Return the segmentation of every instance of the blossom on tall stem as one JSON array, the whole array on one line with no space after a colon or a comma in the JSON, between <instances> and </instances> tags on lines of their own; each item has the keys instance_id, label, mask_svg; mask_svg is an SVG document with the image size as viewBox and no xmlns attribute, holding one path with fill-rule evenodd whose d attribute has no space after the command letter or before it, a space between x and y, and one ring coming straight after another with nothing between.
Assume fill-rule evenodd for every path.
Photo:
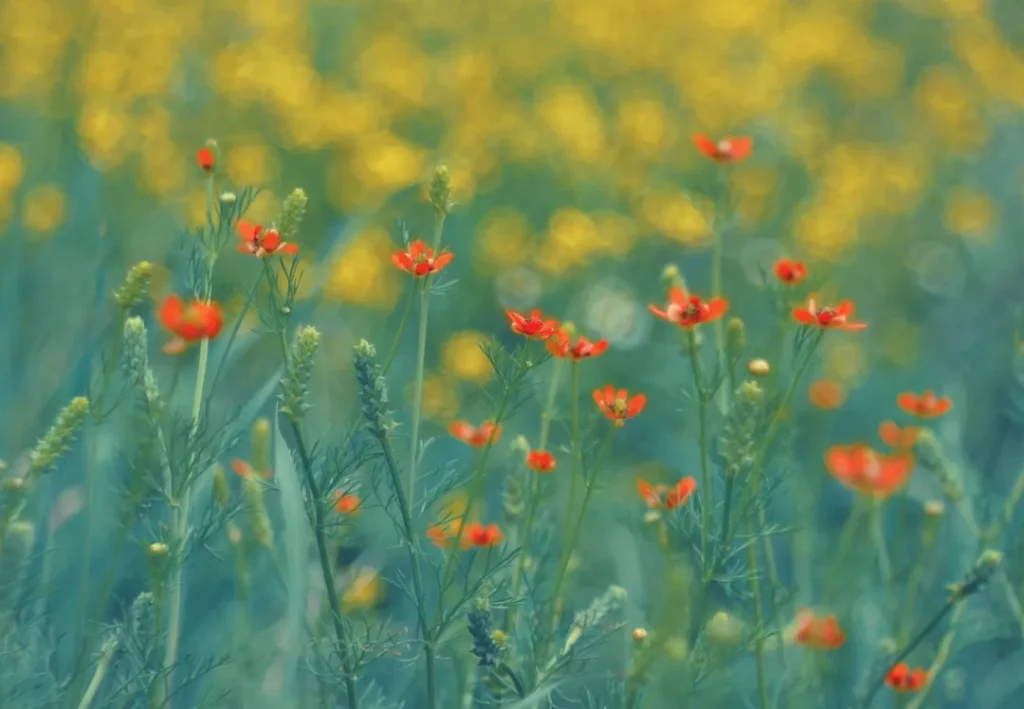
<instances>
[{"instance_id":1,"label":"blossom on tall stem","mask_svg":"<svg viewBox=\"0 0 1024 709\"><path fill-rule=\"evenodd\" d=\"M224 315L219 305L215 302L205 302L197 300L186 302L178 295L171 295L165 299L159 310L159 319L163 327L175 337L163 347L164 353L175 354L183 352L189 346L206 339L214 339L219 335L224 323Z\"/></svg>"},{"instance_id":2,"label":"blossom on tall stem","mask_svg":"<svg viewBox=\"0 0 1024 709\"><path fill-rule=\"evenodd\" d=\"M212 149L209 146L199 149L196 156L197 163L204 172L208 174L213 171L215 164L215 157Z\"/></svg>"},{"instance_id":3,"label":"blossom on tall stem","mask_svg":"<svg viewBox=\"0 0 1024 709\"><path fill-rule=\"evenodd\" d=\"M550 452L541 450L530 450L526 456L526 466L536 472L544 474L549 473L555 470L557 464L554 456Z\"/></svg>"},{"instance_id":4,"label":"blossom on tall stem","mask_svg":"<svg viewBox=\"0 0 1024 709\"><path fill-rule=\"evenodd\" d=\"M665 508L670 510L683 506L697 489L697 482L695 478L687 475L670 488L665 485L654 485L643 479L637 481L637 491L649 509L656 509Z\"/></svg>"},{"instance_id":5,"label":"blossom on tall stem","mask_svg":"<svg viewBox=\"0 0 1024 709\"><path fill-rule=\"evenodd\" d=\"M241 219L237 224L237 230L242 241L236 248L239 252L250 254L258 258L263 259L280 252L289 255L295 255L298 251L298 246L282 240L278 231L272 228L264 229L262 225L256 225Z\"/></svg>"},{"instance_id":6,"label":"blossom on tall stem","mask_svg":"<svg viewBox=\"0 0 1024 709\"><path fill-rule=\"evenodd\" d=\"M820 306L812 293L805 308L799 307L793 310L793 319L803 325L825 329L861 330L866 328L868 324L850 321L854 313L855 307L852 301L844 300L834 306Z\"/></svg>"},{"instance_id":7,"label":"blossom on tall stem","mask_svg":"<svg viewBox=\"0 0 1024 709\"><path fill-rule=\"evenodd\" d=\"M483 422L477 427L464 420L454 420L449 425L449 433L454 437L464 443L473 447L483 447L491 443L496 443L500 438L502 427L492 422Z\"/></svg>"},{"instance_id":8,"label":"blossom on tall stem","mask_svg":"<svg viewBox=\"0 0 1024 709\"><path fill-rule=\"evenodd\" d=\"M331 494L331 500L333 509L339 514L345 515L358 513L361 506L361 499L358 494L350 492L345 492L341 490L334 490Z\"/></svg>"},{"instance_id":9,"label":"blossom on tall stem","mask_svg":"<svg viewBox=\"0 0 1024 709\"><path fill-rule=\"evenodd\" d=\"M835 615L818 616L814 611L805 608L798 611L795 621L787 634L791 642L816 650L835 650L846 643L846 634L841 628Z\"/></svg>"},{"instance_id":10,"label":"blossom on tall stem","mask_svg":"<svg viewBox=\"0 0 1024 709\"><path fill-rule=\"evenodd\" d=\"M677 286L671 289L668 295L668 303L663 309L653 304L649 304L649 309L655 316L686 329L691 329L698 325L714 321L723 317L728 310L728 301L723 298L713 298L709 301L704 301L698 296L690 294L683 287Z\"/></svg>"},{"instance_id":11,"label":"blossom on tall stem","mask_svg":"<svg viewBox=\"0 0 1024 709\"><path fill-rule=\"evenodd\" d=\"M901 662L893 666L886 676L885 683L896 692L916 692L922 690L929 682L929 672L921 668L911 669L907 663Z\"/></svg>"},{"instance_id":12,"label":"blossom on tall stem","mask_svg":"<svg viewBox=\"0 0 1024 709\"><path fill-rule=\"evenodd\" d=\"M647 401L646 394L636 394L630 397L627 389L615 389L611 384L607 384L604 389L595 389L593 393L594 401L601 412L618 427L622 427L626 419L636 416L645 408Z\"/></svg>"},{"instance_id":13,"label":"blossom on tall stem","mask_svg":"<svg viewBox=\"0 0 1024 709\"><path fill-rule=\"evenodd\" d=\"M727 136L716 141L703 134L697 134L692 137L695 146L701 153L718 163L726 163L737 162L749 157L752 151L753 139L748 136Z\"/></svg>"},{"instance_id":14,"label":"blossom on tall stem","mask_svg":"<svg viewBox=\"0 0 1024 709\"><path fill-rule=\"evenodd\" d=\"M505 311L512 331L529 339L546 340L555 334L559 325L559 320L546 318L539 309L534 309L528 317L516 311L510 309Z\"/></svg>"},{"instance_id":15,"label":"blossom on tall stem","mask_svg":"<svg viewBox=\"0 0 1024 709\"><path fill-rule=\"evenodd\" d=\"M805 265L800 261L795 261L788 258L782 258L775 261L773 268L774 274L777 280L786 285L796 285L804 281L807 275L807 271Z\"/></svg>"},{"instance_id":16,"label":"blossom on tall stem","mask_svg":"<svg viewBox=\"0 0 1024 709\"><path fill-rule=\"evenodd\" d=\"M899 394L897 398L897 405L904 412L916 418L923 419L937 418L946 414L951 410L953 402L949 396L937 396L933 390L927 390L920 394L906 392Z\"/></svg>"},{"instance_id":17,"label":"blossom on tall stem","mask_svg":"<svg viewBox=\"0 0 1024 709\"><path fill-rule=\"evenodd\" d=\"M547 341L548 351L555 357L579 360L598 356L607 350L608 341L604 339L592 341L582 335L578 337L574 345L568 334L563 330L557 330Z\"/></svg>"},{"instance_id":18,"label":"blossom on tall stem","mask_svg":"<svg viewBox=\"0 0 1024 709\"><path fill-rule=\"evenodd\" d=\"M905 452L892 455L881 454L865 444L858 443L851 445L839 445L830 447L825 453L825 463L829 473L839 482L848 488L862 494L881 499L888 498L904 487L909 480L914 464L914 458Z\"/></svg>"},{"instance_id":19,"label":"blossom on tall stem","mask_svg":"<svg viewBox=\"0 0 1024 709\"><path fill-rule=\"evenodd\" d=\"M460 545L463 550L474 548L492 547L504 541L504 536L497 524L492 523L485 525L480 522L472 522L465 529L461 537Z\"/></svg>"},{"instance_id":20,"label":"blossom on tall stem","mask_svg":"<svg viewBox=\"0 0 1024 709\"><path fill-rule=\"evenodd\" d=\"M452 252L443 251L435 256L433 249L425 244L421 239L409 243L407 250L395 252L392 256L392 262L399 268L418 278L439 272L451 262L453 256Z\"/></svg>"},{"instance_id":21,"label":"blossom on tall stem","mask_svg":"<svg viewBox=\"0 0 1024 709\"><path fill-rule=\"evenodd\" d=\"M920 432L920 428L910 426L906 427L901 427L891 420L887 420L880 423L878 432L880 439L888 446L899 451L910 451L915 443Z\"/></svg>"}]
</instances>

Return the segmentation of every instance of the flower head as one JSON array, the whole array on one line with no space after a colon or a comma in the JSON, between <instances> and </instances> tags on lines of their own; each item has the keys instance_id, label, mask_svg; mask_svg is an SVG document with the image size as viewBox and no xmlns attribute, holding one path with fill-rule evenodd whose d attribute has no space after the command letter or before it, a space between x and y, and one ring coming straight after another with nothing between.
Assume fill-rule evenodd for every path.
<instances>
[{"instance_id":1,"label":"flower head","mask_svg":"<svg viewBox=\"0 0 1024 709\"><path fill-rule=\"evenodd\" d=\"M563 330L557 330L547 341L547 348L552 355L559 358L566 358L577 360L598 356L607 350L608 341L603 339L592 341L582 335L578 337L574 345L569 335Z\"/></svg>"},{"instance_id":2,"label":"flower head","mask_svg":"<svg viewBox=\"0 0 1024 709\"><path fill-rule=\"evenodd\" d=\"M215 164L215 157L211 148L207 146L200 149L197 153L196 157L197 163L203 171L208 174L212 172Z\"/></svg>"},{"instance_id":3,"label":"flower head","mask_svg":"<svg viewBox=\"0 0 1024 709\"><path fill-rule=\"evenodd\" d=\"M435 257L433 250L419 239L410 243L406 251L395 252L392 256L392 262L399 268L411 274L415 277L423 277L440 271L450 263L453 257L452 252L441 252Z\"/></svg>"},{"instance_id":4,"label":"flower head","mask_svg":"<svg viewBox=\"0 0 1024 709\"><path fill-rule=\"evenodd\" d=\"M526 466L539 473L551 473L556 467L556 459L549 451L531 450L526 454Z\"/></svg>"},{"instance_id":5,"label":"flower head","mask_svg":"<svg viewBox=\"0 0 1024 709\"><path fill-rule=\"evenodd\" d=\"M483 422L477 427L464 420L454 420L449 425L449 431L452 436L466 444L475 447L483 447L489 444L495 443L499 440L502 427L491 422Z\"/></svg>"},{"instance_id":6,"label":"flower head","mask_svg":"<svg viewBox=\"0 0 1024 709\"><path fill-rule=\"evenodd\" d=\"M523 336L529 339L546 340L555 334L559 324L558 320L544 318L539 309L534 309L529 317L512 310L506 310L506 315L509 320L512 332Z\"/></svg>"},{"instance_id":7,"label":"flower head","mask_svg":"<svg viewBox=\"0 0 1024 709\"><path fill-rule=\"evenodd\" d=\"M665 508L670 510L684 505L697 488L697 483L694 477L688 476L681 479L670 488L664 485L654 485L642 479L637 481L637 491L649 509L656 509Z\"/></svg>"},{"instance_id":8,"label":"flower head","mask_svg":"<svg viewBox=\"0 0 1024 709\"><path fill-rule=\"evenodd\" d=\"M805 265L800 261L794 261L788 258L781 258L774 263L773 270L778 281L787 285L795 285L805 280L807 273Z\"/></svg>"},{"instance_id":9,"label":"flower head","mask_svg":"<svg viewBox=\"0 0 1024 709\"><path fill-rule=\"evenodd\" d=\"M271 479L272 475L272 471L268 469L261 471L257 471L253 465L249 462L239 458L233 458L231 462L232 470L238 475L243 478L250 478L257 475L267 480Z\"/></svg>"},{"instance_id":10,"label":"flower head","mask_svg":"<svg viewBox=\"0 0 1024 709\"><path fill-rule=\"evenodd\" d=\"M810 402L817 408L825 410L830 410L838 408L844 403L846 396L842 386L837 381L826 379L822 379L814 382L810 385L808 393Z\"/></svg>"},{"instance_id":11,"label":"flower head","mask_svg":"<svg viewBox=\"0 0 1024 709\"><path fill-rule=\"evenodd\" d=\"M160 322L174 337L164 348L164 353L173 354L182 352L190 345L205 339L215 339L223 328L224 318L223 313L218 303L193 300L187 303L177 295L171 295L162 304L159 313Z\"/></svg>"},{"instance_id":12,"label":"flower head","mask_svg":"<svg viewBox=\"0 0 1024 709\"><path fill-rule=\"evenodd\" d=\"M888 446L900 451L909 451L913 446L917 439L920 429L916 427L901 427L891 420L886 420L881 423L878 430L880 439Z\"/></svg>"},{"instance_id":13,"label":"flower head","mask_svg":"<svg viewBox=\"0 0 1024 709\"><path fill-rule=\"evenodd\" d=\"M457 538L462 527L462 518L454 518L445 522L432 525L426 530L426 534L433 544L439 548L446 549L450 547L453 539Z\"/></svg>"},{"instance_id":14,"label":"flower head","mask_svg":"<svg viewBox=\"0 0 1024 709\"><path fill-rule=\"evenodd\" d=\"M493 523L485 525L480 522L472 522L465 529L462 535L460 543L463 550L474 548L491 547L501 543L504 539L504 536L498 525Z\"/></svg>"},{"instance_id":15,"label":"flower head","mask_svg":"<svg viewBox=\"0 0 1024 709\"><path fill-rule=\"evenodd\" d=\"M898 395L897 400L898 407L906 413L916 418L925 419L935 418L945 415L952 407L952 399L948 396L936 396L933 390L926 390L921 395L910 392L905 392Z\"/></svg>"},{"instance_id":16,"label":"flower head","mask_svg":"<svg viewBox=\"0 0 1024 709\"><path fill-rule=\"evenodd\" d=\"M242 241L236 248L240 253L247 253L259 258L266 258L279 252L294 256L298 251L298 246L294 244L283 241L278 231L272 228L266 230L260 225L255 225L241 219L237 224L237 230Z\"/></svg>"},{"instance_id":17,"label":"flower head","mask_svg":"<svg viewBox=\"0 0 1024 709\"><path fill-rule=\"evenodd\" d=\"M792 642L815 650L833 650L842 646L846 640L846 634L841 628L835 615L818 616L812 610L804 608L798 612L795 621L788 634Z\"/></svg>"},{"instance_id":18,"label":"flower head","mask_svg":"<svg viewBox=\"0 0 1024 709\"><path fill-rule=\"evenodd\" d=\"M341 490L335 490L331 492L332 507L338 513L344 515L358 513L361 506L361 499L358 494L349 492L348 493Z\"/></svg>"},{"instance_id":19,"label":"flower head","mask_svg":"<svg viewBox=\"0 0 1024 709\"><path fill-rule=\"evenodd\" d=\"M929 672L921 668L917 668L911 669L906 662L900 662L893 666L886 676L886 684L895 691L900 692L915 692L921 690L928 684L929 678Z\"/></svg>"},{"instance_id":20,"label":"flower head","mask_svg":"<svg viewBox=\"0 0 1024 709\"><path fill-rule=\"evenodd\" d=\"M840 483L856 492L878 498L887 498L900 490L908 481L913 468L914 460L912 456L906 453L898 453L894 455L883 455L863 443L846 446L833 446L826 451L825 464L830 474Z\"/></svg>"},{"instance_id":21,"label":"flower head","mask_svg":"<svg viewBox=\"0 0 1024 709\"><path fill-rule=\"evenodd\" d=\"M683 287L677 286L670 289L668 302L664 309L654 305L649 305L650 311L658 317L684 328L692 328L700 324L714 321L723 317L728 310L728 302L723 298L714 298L709 301L704 301L698 296L689 294Z\"/></svg>"},{"instance_id":22,"label":"flower head","mask_svg":"<svg viewBox=\"0 0 1024 709\"><path fill-rule=\"evenodd\" d=\"M753 141L751 137L747 136L732 137L728 136L716 141L703 134L697 134L693 136L693 143L699 151L714 161L721 163L737 162L748 157L752 151Z\"/></svg>"},{"instance_id":23,"label":"flower head","mask_svg":"<svg viewBox=\"0 0 1024 709\"><path fill-rule=\"evenodd\" d=\"M808 300L807 306L794 309L793 316L796 321L804 325L826 329L861 330L868 326L864 323L849 322L856 308L851 301L845 300L834 306L828 306L822 307L817 304L813 293Z\"/></svg>"},{"instance_id":24,"label":"flower head","mask_svg":"<svg viewBox=\"0 0 1024 709\"><path fill-rule=\"evenodd\" d=\"M611 384L607 384L604 389L595 389L593 393L594 400L599 409L608 419L613 421L616 427L623 427L625 419L632 418L638 414L645 408L647 399L645 394L636 394L630 398L629 393L626 389L615 389Z\"/></svg>"}]
</instances>

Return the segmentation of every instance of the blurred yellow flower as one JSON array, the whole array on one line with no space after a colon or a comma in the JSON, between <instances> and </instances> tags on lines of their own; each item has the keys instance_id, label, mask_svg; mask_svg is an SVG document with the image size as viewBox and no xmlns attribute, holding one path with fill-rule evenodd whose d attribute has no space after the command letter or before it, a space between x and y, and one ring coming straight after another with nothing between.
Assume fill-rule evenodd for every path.
<instances>
[{"instance_id":1,"label":"blurred yellow flower","mask_svg":"<svg viewBox=\"0 0 1024 709\"><path fill-rule=\"evenodd\" d=\"M504 267L519 265L528 257L530 252L529 245L532 238L532 231L528 222L521 213L507 208L498 208L485 216L481 223L476 241L482 258L486 264Z\"/></svg>"},{"instance_id":2,"label":"blurred yellow flower","mask_svg":"<svg viewBox=\"0 0 1024 709\"><path fill-rule=\"evenodd\" d=\"M925 120L939 138L950 148L957 150L967 150L979 147L986 141L987 128L982 121L977 108L980 101L976 91L972 91L962 74L949 67L932 67L919 78L914 94L914 101L918 111L924 114Z\"/></svg>"},{"instance_id":3,"label":"blurred yellow flower","mask_svg":"<svg viewBox=\"0 0 1024 709\"><path fill-rule=\"evenodd\" d=\"M414 184L422 177L426 163L426 153L388 132L377 132L360 138L355 143L355 150L351 162L351 168L356 178L372 189L389 192Z\"/></svg>"},{"instance_id":4,"label":"blurred yellow flower","mask_svg":"<svg viewBox=\"0 0 1024 709\"><path fill-rule=\"evenodd\" d=\"M281 201L274 193L269 190L262 190L255 198L249 208L245 213L244 218L249 221L258 224L269 224L277 215L281 206Z\"/></svg>"},{"instance_id":5,"label":"blurred yellow flower","mask_svg":"<svg viewBox=\"0 0 1024 709\"><path fill-rule=\"evenodd\" d=\"M159 197L167 197L183 186L187 178L189 166L189 156L178 146L169 141L160 140L146 143L141 153L141 174L143 187L151 193Z\"/></svg>"},{"instance_id":6,"label":"blurred yellow flower","mask_svg":"<svg viewBox=\"0 0 1024 709\"><path fill-rule=\"evenodd\" d=\"M62 224L65 218L65 196L59 187L55 185L39 185L31 189L24 197L21 216L22 222L26 229L37 234L46 234L52 231Z\"/></svg>"},{"instance_id":7,"label":"blurred yellow flower","mask_svg":"<svg viewBox=\"0 0 1024 709\"><path fill-rule=\"evenodd\" d=\"M849 246L856 241L859 225L857 221L852 221L844 215L834 213L830 207L821 203L812 203L797 216L794 223L794 237L797 244L813 258L834 263L838 261Z\"/></svg>"},{"instance_id":8,"label":"blurred yellow flower","mask_svg":"<svg viewBox=\"0 0 1024 709\"><path fill-rule=\"evenodd\" d=\"M474 331L462 331L452 335L444 345L442 352L442 362L445 369L459 378L479 384L484 384L489 380L492 373L492 365L482 348L490 339L485 333Z\"/></svg>"},{"instance_id":9,"label":"blurred yellow flower","mask_svg":"<svg viewBox=\"0 0 1024 709\"><path fill-rule=\"evenodd\" d=\"M422 409L424 418L437 421L447 421L451 419L458 413L461 403L455 382L441 374L429 374L424 377L422 397ZM411 402L414 397L414 383L410 381L404 391L405 399Z\"/></svg>"},{"instance_id":10,"label":"blurred yellow flower","mask_svg":"<svg viewBox=\"0 0 1024 709\"><path fill-rule=\"evenodd\" d=\"M985 194L965 188L959 188L952 191L946 198L945 219L945 225L951 231L965 238L984 238L989 236L991 227L997 216L997 208L991 197Z\"/></svg>"},{"instance_id":11,"label":"blurred yellow flower","mask_svg":"<svg viewBox=\"0 0 1024 709\"><path fill-rule=\"evenodd\" d=\"M658 155L665 148L672 136L669 119L663 106L652 98L632 97L624 100L618 107L617 128L620 140L632 151L642 156L651 157Z\"/></svg>"},{"instance_id":12,"label":"blurred yellow flower","mask_svg":"<svg viewBox=\"0 0 1024 709\"><path fill-rule=\"evenodd\" d=\"M229 148L225 153L223 161L227 176L235 185L265 185L273 181L275 171L266 145L257 139Z\"/></svg>"},{"instance_id":13,"label":"blurred yellow flower","mask_svg":"<svg viewBox=\"0 0 1024 709\"><path fill-rule=\"evenodd\" d=\"M356 571L350 580L342 595L341 601L343 610L351 612L372 609L382 600L384 593L384 586L378 570L371 568L361 568Z\"/></svg>"},{"instance_id":14,"label":"blurred yellow flower","mask_svg":"<svg viewBox=\"0 0 1024 709\"><path fill-rule=\"evenodd\" d=\"M597 212L593 217L597 230L597 244L601 251L616 256L622 256L630 252L636 244L637 238L637 229L635 221L621 214L610 212Z\"/></svg>"},{"instance_id":15,"label":"blurred yellow flower","mask_svg":"<svg viewBox=\"0 0 1024 709\"><path fill-rule=\"evenodd\" d=\"M883 323L881 334L881 354L884 359L899 366L910 366L917 360L920 348L920 328L913 323L899 318L895 318Z\"/></svg>"},{"instance_id":16,"label":"blurred yellow flower","mask_svg":"<svg viewBox=\"0 0 1024 709\"><path fill-rule=\"evenodd\" d=\"M710 206L701 201L699 207L695 199L685 192L672 190L650 191L643 199L640 208L640 212L645 221L655 230L671 240L691 246L699 246L709 243L711 232L709 222L704 210L711 211Z\"/></svg>"},{"instance_id":17,"label":"blurred yellow flower","mask_svg":"<svg viewBox=\"0 0 1024 709\"><path fill-rule=\"evenodd\" d=\"M377 35L361 54L357 64L357 71L363 86L391 99L401 108L409 109L421 106L424 102L430 82L428 58L410 40L396 34Z\"/></svg>"},{"instance_id":18,"label":"blurred yellow flower","mask_svg":"<svg viewBox=\"0 0 1024 709\"><path fill-rule=\"evenodd\" d=\"M398 248L383 228L373 228L359 234L335 256L328 268L324 288L324 295L331 300L365 306L387 308L393 307L400 293L402 281L398 272L390 261L390 254Z\"/></svg>"},{"instance_id":19,"label":"blurred yellow flower","mask_svg":"<svg viewBox=\"0 0 1024 709\"><path fill-rule=\"evenodd\" d=\"M825 378L847 382L856 378L864 372L866 363L865 355L862 346L858 343L846 341L839 344L835 344L828 347L825 357Z\"/></svg>"},{"instance_id":20,"label":"blurred yellow flower","mask_svg":"<svg viewBox=\"0 0 1024 709\"><path fill-rule=\"evenodd\" d=\"M544 248L540 252L534 251L533 258L539 268L549 273L558 273L566 269L585 263L588 257L600 248L600 235L594 221L587 215L575 209L563 208L554 213L550 219Z\"/></svg>"},{"instance_id":21,"label":"blurred yellow flower","mask_svg":"<svg viewBox=\"0 0 1024 709\"><path fill-rule=\"evenodd\" d=\"M24 174L24 166L21 154L16 147L6 144L0 144L0 193L7 193L11 191L20 184Z\"/></svg>"},{"instance_id":22,"label":"blurred yellow flower","mask_svg":"<svg viewBox=\"0 0 1024 709\"><path fill-rule=\"evenodd\" d=\"M598 162L607 156L607 142L603 120L600 110L593 98L582 89L571 85L561 85L547 88L542 94L537 108L540 119L554 135L573 159L590 164Z\"/></svg>"},{"instance_id":23,"label":"blurred yellow flower","mask_svg":"<svg viewBox=\"0 0 1024 709\"><path fill-rule=\"evenodd\" d=\"M125 141L127 135L128 121L123 108L111 103L94 100L86 103L80 110L77 129L83 148L93 164L101 170L109 170L121 164L127 156Z\"/></svg>"}]
</instances>

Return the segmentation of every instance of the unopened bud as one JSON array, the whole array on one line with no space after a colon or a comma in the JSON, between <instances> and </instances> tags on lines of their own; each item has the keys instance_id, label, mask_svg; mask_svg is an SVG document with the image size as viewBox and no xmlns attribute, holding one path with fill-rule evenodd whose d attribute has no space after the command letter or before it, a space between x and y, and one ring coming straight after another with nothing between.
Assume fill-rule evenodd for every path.
<instances>
[{"instance_id":1,"label":"unopened bud","mask_svg":"<svg viewBox=\"0 0 1024 709\"><path fill-rule=\"evenodd\" d=\"M762 377L769 375L771 371L771 368L767 360L758 358L760 359L753 359L748 362L747 368L750 374L755 376Z\"/></svg>"},{"instance_id":2,"label":"unopened bud","mask_svg":"<svg viewBox=\"0 0 1024 709\"><path fill-rule=\"evenodd\" d=\"M633 629L632 634L632 639L636 642L643 642L648 636L648 632L644 627L638 627Z\"/></svg>"}]
</instances>

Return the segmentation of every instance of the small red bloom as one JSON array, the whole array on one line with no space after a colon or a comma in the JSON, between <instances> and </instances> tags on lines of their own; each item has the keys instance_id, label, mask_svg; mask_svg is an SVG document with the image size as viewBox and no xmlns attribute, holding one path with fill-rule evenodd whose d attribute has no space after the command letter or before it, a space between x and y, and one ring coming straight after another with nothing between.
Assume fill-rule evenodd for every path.
<instances>
[{"instance_id":1,"label":"small red bloom","mask_svg":"<svg viewBox=\"0 0 1024 709\"><path fill-rule=\"evenodd\" d=\"M860 493L878 498L887 498L900 490L908 482L915 461L911 455L904 453L887 456L876 451L864 444L855 444L848 446L832 446L825 453L825 464L830 474L839 482L850 489Z\"/></svg>"},{"instance_id":2,"label":"small red bloom","mask_svg":"<svg viewBox=\"0 0 1024 709\"><path fill-rule=\"evenodd\" d=\"M630 398L627 390L623 389L615 390L610 383L603 389L595 389L593 393L594 400L601 412L618 427L623 426L625 419L632 418L641 412L646 404L646 394L637 394Z\"/></svg>"},{"instance_id":3,"label":"small red bloom","mask_svg":"<svg viewBox=\"0 0 1024 709\"><path fill-rule=\"evenodd\" d=\"M916 441L917 437L920 433L920 429L916 427L901 427L891 420L886 420L881 423L879 427L879 438L889 447L902 451L910 450Z\"/></svg>"},{"instance_id":4,"label":"small red bloom","mask_svg":"<svg viewBox=\"0 0 1024 709\"><path fill-rule=\"evenodd\" d=\"M664 310L652 304L648 306L650 311L658 317L687 329L692 328L700 324L714 321L723 317L728 309L728 302L723 298L715 298L706 302L696 295L690 295L683 287L672 287L669 293L669 300Z\"/></svg>"},{"instance_id":5,"label":"small red bloom","mask_svg":"<svg viewBox=\"0 0 1024 709\"><path fill-rule=\"evenodd\" d=\"M512 331L529 339L546 340L556 333L559 323L556 319L545 319L540 310L534 309L529 317L512 310L506 310L506 314L509 320Z\"/></svg>"},{"instance_id":6,"label":"small red bloom","mask_svg":"<svg viewBox=\"0 0 1024 709\"><path fill-rule=\"evenodd\" d=\"M804 325L827 329L862 330L868 326L864 323L849 322L855 310L855 306L851 301L845 300L835 306L819 307L812 293L806 308L796 308L793 312L793 316L796 321Z\"/></svg>"},{"instance_id":7,"label":"small red bloom","mask_svg":"<svg viewBox=\"0 0 1024 709\"><path fill-rule=\"evenodd\" d=\"M737 162L746 158L752 153L753 139L748 136L733 137L728 136L716 142L705 135L697 134L693 136L693 141L698 150L706 156L719 163Z\"/></svg>"},{"instance_id":8,"label":"small red bloom","mask_svg":"<svg viewBox=\"0 0 1024 709\"><path fill-rule=\"evenodd\" d=\"M215 166L215 157L213 151L208 147L202 147L197 153L197 163L205 173L210 174Z\"/></svg>"},{"instance_id":9,"label":"small red bloom","mask_svg":"<svg viewBox=\"0 0 1024 709\"><path fill-rule=\"evenodd\" d=\"M498 525L493 523L486 525L479 522L472 522L467 527L461 537L461 547L465 550L472 548L491 547L500 543L504 540L504 536Z\"/></svg>"},{"instance_id":10,"label":"small red bloom","mask_svg":"<svg viewBox=\"0 0 1024 709\"><path fill-rule=\"evenodd\" d=\"M451 435L466 444L475 447L482 447L499 440L502 427L491 422L484 422L478 427L474 426L465 420L454 420L449 425L449 431Z\"/></svg>"},{"instance_id":11,"label":"small red bloom","mask_svg":"<svg viewBox=\"0 0 1024 709\"><path fill-rule=\"evenodd\" d=\"M926 390L920 395L909 392L900 393L897 398L897 406L906 413L917 418L924 419L937 418L947 413L952 407L952 399L948 396L937 397L933 390Z\"/></svg>"},{"instance_id":12,"label":"small red bloom","mask_svg":"<svg viewBox=\"0 0 1024 709\"><path fill-rule=\"evenodd\" d=\"M841 628L835 615L817 616L812 610L804 608L799 611L789 633L791 641L803 646L819 650L833 650L842 646L846 640L846 634Z\"/></svg>"},{"instance_id":13,"label":"small red bloom","mask_svg":"<svg viewBox=\"0 0 1024 709\"><path fill-rule=\"evenodd\" d=\"M392 254L392 261L397 267L411 274L415 277L423 277L440 271L452 261L453 254L449 252L441 252L435 257L432 249L419 239L410 243L407 251L400 251Z\"/></svg>"},{"instance_id":14,"label":"small red bloom","mask_svg":"<svg viewBox=\"0 0 1024 709\"><path fill-rule=\"evenodd\" d=\"M642 479L637 481L637 491L649 509L667 508L671 510L684 505L697 488L697 482L691 475L679 480L675 485L670 488L664 485L653 485Z\"/></svg>"},{"instance_id":15,"label":"small red bloom","mask_svg":"<svg viewBox=\"0 0 1024 709\"><path fill-rule=\"evenodd\" d=\"M265 229L260 225L255 225L246 221L239 221L236 226L243 243L236 247L239 252L251 254L259 258L265 258L279 252L292 255L298 253L298 246L281 240L279 233L276 229Z\"/></svg>"},{"instance_id":16,"label":"small red bloom","mask_svg":"<svg viewBox=\"0 0 1024 709\"><path fill-rule=\"evenodd\" d=\"M788 285L795 285L800 283L806 278L807 272L803 262L799 261L794 261L788 258L781 258L774 263L774 273L777 279L781 282Z\"/></svg>"},{"instance_id":17,"label":"small red bloom","mask_svg":"<svg viewBox=\"0 0 1024 709\"><path fill-rule=\"evenodd\" d=\"M906 662L900 662L893 666L888 673L886 677L886 684L895 691L900 692L917 692L924 688L929 682L929 672L921 668L914 668L912 671Z\"/></svg>"},{"instance_id":18,"label":"small red bloom","mask_svg":"<svg viewBox=\"0 0 1024 709\"><path fill-rule=\"evenodd\" d=\"M253 466L248 462L239 458L233 458L231 462L232 470L238 475L244 478L253 477L257 472ZM258 473L264 479L270 480L272 476L272 471L268 469Z\"/></svg>"},{"instance_id":19,"label":"small red bloom","mask_svg":"<svg viewBox=\"0 0 1024 709\"><path fill-rule=\"evenodd\" d=\"M208 303L196 300L185 303L178 295L171 295L163 303L159 312L159 318L163 327L173 334L174 338L164 347L164 353L175 354L183 352L187 346L205 339L215 339L223 328L224 318L219 305L212 301Z\"/></svg>"},{"instance_id":20,"label":"small red bloom","mask_svg":"<svg viewBox=\"0 0 1024 709\"><path fill-rule=\"evenodd\" d=\"M571 343L570 337L562 330L557 330L547 341L547 347L550 353L556 357L577 360L598 356L604 352L608 346L607 340L592 341L583 336L579 336L575 344Z\"/></svg>"},{"instance_id":21,"label":"small red bloom","mask_svg":"<svg viewBox=\"0 0 1024 709\"><path fill-rule=\"evenodd\" d=\"M335 490L331 493L332 505L335 511L340 514L353 514L358 512L361 505L361 499L358 494L352 493L346 493L340 490Z\"/></svg>"},{"instance_id":22,"label":"small red bloom","mask_svg":"<svg viewBox=\"0 0 1024 709\"><path fill-rule=\"evenodd\" d=\"M527 453L526 460L527 466L538 473L551 473L556 467L556 459L549 451L532 450Z\"/></svg>"}]
</instances>

